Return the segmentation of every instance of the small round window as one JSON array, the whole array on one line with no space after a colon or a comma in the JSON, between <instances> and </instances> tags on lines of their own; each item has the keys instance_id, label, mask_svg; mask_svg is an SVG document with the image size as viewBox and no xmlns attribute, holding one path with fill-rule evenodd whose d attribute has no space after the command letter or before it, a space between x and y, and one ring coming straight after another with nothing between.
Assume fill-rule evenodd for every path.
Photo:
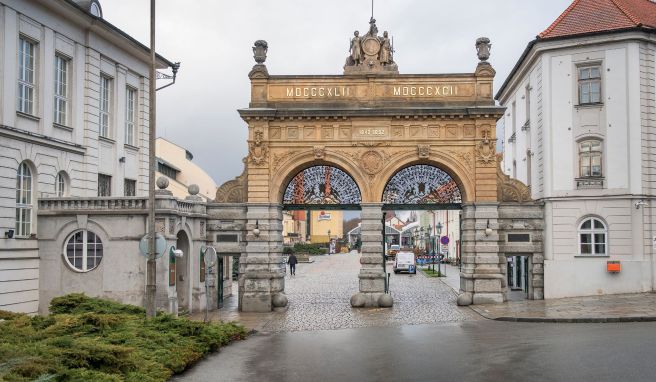
<instances>
[{"instance_id":1,"label":"small round window","mask_svg":"<svg viewBox=\"0 0 656 382\"><path fill-rule=\"evenodd\" d=\"M65 246L65 258L69 266L79 272L86 272L95 269L101 262L103 255L103 245L99 237L91 231L82 230L73 233L67 240Z\"/></svg>"}]
</instances>

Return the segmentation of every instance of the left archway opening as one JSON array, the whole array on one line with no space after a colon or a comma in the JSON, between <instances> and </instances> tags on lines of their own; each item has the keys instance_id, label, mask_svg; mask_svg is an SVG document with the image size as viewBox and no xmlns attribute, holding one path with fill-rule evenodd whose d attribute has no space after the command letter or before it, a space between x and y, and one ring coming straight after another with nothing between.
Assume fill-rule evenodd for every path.
<instances>
[{"instance_id":1,"label":"left archway opening","mask_svg":"<svg viewBox=\"0 0 656 382\"><path fill-rule=\"evenodd\" d=\"M325 165L319 165L306 168L295 175L288 183L283 196L283 210L296 210L343 209L348 210L359 209L362 201L361 191L354 179L344 171L336 167Z\"/></svg>"}]
</instances>

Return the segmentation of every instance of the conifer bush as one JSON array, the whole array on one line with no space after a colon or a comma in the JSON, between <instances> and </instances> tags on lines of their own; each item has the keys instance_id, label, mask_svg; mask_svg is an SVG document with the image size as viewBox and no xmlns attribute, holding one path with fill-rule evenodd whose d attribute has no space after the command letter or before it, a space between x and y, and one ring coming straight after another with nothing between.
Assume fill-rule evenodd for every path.
<instances>
[{"instance_id":1,"label":"conifer bush","mask_svg":"<svg viewBox=\"0 0 656 382\"><path fill-rule=\"evenodd\" d=\"M0 311L0 381L135 381L144 382L165 381L175 374L183 371L210 353L233 341L246 338L244 327L234 323L215 323L207 324L160 313L155 318L147 319L143 308L78 294L72 294L52 299L49 316L36 316Z\"/></svg>"}]
</instances>

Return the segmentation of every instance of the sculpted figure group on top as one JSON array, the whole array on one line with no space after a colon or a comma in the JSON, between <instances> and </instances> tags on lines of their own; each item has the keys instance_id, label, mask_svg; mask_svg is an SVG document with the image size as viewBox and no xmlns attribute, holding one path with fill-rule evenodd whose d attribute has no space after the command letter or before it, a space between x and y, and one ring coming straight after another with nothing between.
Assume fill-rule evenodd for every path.
<instances>
[{"instance_id":1,"label":"sculpted figure group on top","mask_svg":"<svg viewBox=\"0 0 656 382\"><path fill-rule=\"evenodd\" d=\"M393 46L387 31L383 32L383 36L378 36L378 29L376 25L376 20L372 17L369 22L370 26L368 33L361 37L359 31L356 30L353 37L350 42L350 54L347 58L345 66L345 73L355 72L383 70L388 71L398 72L397 67L393 60Z\"/></svg>"}]
</instances>

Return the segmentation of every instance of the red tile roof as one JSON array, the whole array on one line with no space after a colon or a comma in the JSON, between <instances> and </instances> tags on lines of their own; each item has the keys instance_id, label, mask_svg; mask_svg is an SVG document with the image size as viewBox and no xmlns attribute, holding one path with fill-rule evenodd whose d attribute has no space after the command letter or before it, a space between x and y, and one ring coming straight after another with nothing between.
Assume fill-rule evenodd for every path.
<instances>
[{"instance_id":1,"label":"red tile roof","mask_svg":"<svg viewBox=\"0 0 656 382\"><path fill-rule=\"evenodd\" d=\"M575 0L547 29L538 35L538 39L544 39L569 36L575 35L641 27L646 28L656 28L656 3L650 0Z\"/></svg>"}]
</instances>

